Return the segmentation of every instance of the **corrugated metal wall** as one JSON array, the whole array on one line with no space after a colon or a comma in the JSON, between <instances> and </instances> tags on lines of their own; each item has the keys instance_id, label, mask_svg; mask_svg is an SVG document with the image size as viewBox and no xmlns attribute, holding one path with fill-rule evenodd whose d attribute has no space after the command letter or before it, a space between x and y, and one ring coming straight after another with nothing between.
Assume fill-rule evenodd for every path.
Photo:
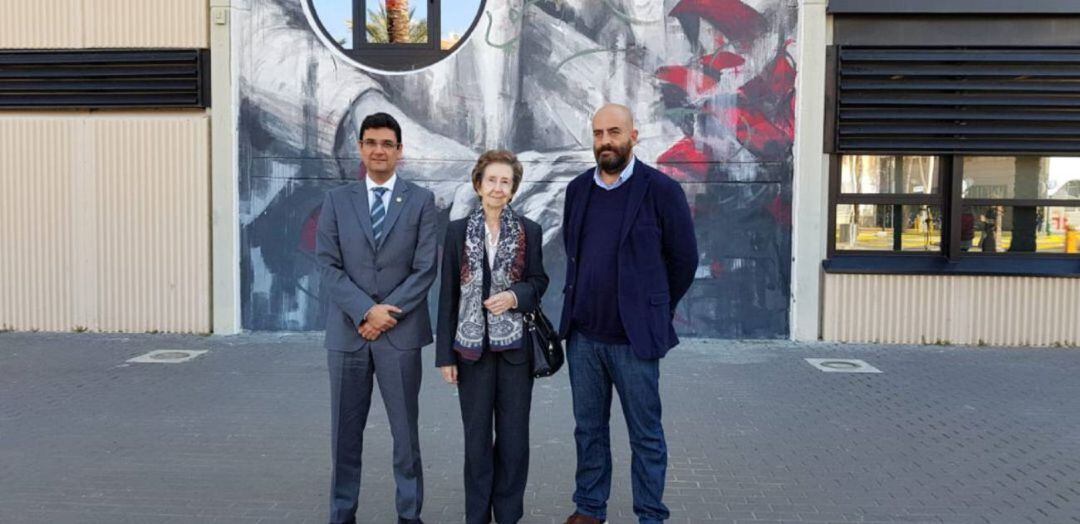
<instances>
[{"instance_id":1,"label":"corrugated metal wall","mask_svg":"<svg viewBox=\"0 0 1080 524\"><path fill-rule=\"evenodd\" d=\"M69 330L206 332L210 331L209 118L205 111L143 113L0 113L0 221L0 326L15 329Z\"/></svg>"},{"instance_id":2,"label":"corrugated metal wall","mask_svg":"<svg viewBox=\"0 0 1080 524\"><path fill-rule=\"evenodd\" d=\"M63 120L17 120L0 116L0 248L0 328L66 330L75 327L74 281L75 253L72 245L74 208L72 204L77 126ZM45 148L48 154L39 154Z\"/></svg>"},{"instance_id":3,"label":"corrugated metal wall","mask_svg":"<svg viewBox=\"0 0 1080 524\"><path fill-rule=\"evenodd\" d=\"M208 0L13 0L4 3L4 12L0 19L0 48L29 49L160 47L173 48L208 48Z\"/></svg>"},{"instance_id":4,"label":"corrugated metal wall","mask_svg":"<svg viewBox=\"0 0 1080 524\"><path fill-rule=\"evenodd\" d=\"M868 275L826 274L825 287L823 338L830 341L895 343L935 343L1007 345L1080 345L1080 279L1059 278L943 276Z\"/></svg>"}]
</instances>

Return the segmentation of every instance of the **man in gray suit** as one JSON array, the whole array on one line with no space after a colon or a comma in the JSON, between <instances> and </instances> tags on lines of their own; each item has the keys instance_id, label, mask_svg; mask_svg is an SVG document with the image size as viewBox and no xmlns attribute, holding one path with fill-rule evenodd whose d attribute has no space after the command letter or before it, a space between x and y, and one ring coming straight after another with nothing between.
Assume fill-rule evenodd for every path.
<instances>
[{"instance_id":1,"label":"man in gray suit","mask_svg":"<svg viewBox=\"0 0 1080 524\"><path fill-rule=\"evenodd\" d=\"M393 462L399 523L419 523L423 496L422 469L418 435L418 398L421 380L420 348L433 341L427 301L428 290L436 275L436 209L433 193L397 176L394 169L402 153L401 128L389 114L378 113L367 116L360 127L359 149L367 173L364 181L332 190L325 197L318 224L317 251L324 293L328 301L325 341L331 386L333 466L329 522L354 523L360 487L363 434L370 406L373 383L377 380L388 416L393 440Z\"/></svg>"}]
</instances>

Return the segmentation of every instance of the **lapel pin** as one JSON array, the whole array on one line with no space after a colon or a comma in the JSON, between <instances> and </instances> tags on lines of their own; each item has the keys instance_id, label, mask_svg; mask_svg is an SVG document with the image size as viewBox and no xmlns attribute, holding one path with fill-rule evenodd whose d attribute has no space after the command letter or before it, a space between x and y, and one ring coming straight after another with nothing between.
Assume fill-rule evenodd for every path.
<instances>
[{"instance_id":1,"label":"lapel pin","mask_svg":"<svg viewBox=\"0 0 1080 524\"><path fill-rule=\"evenodd\" d=\"M395 201L398 203L401 203L403 200L401 196L397 197Z\"/></svg>"}]
</instances>

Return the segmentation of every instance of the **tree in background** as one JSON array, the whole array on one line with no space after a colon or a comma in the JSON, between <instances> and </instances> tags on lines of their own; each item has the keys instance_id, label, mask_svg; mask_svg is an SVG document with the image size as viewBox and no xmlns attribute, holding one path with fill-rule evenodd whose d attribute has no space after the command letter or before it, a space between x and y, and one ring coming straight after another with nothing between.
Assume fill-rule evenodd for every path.
<instances>
[{"instance_id":1,"label":"tree in background","mask_svg":"<svg viewBox=\"0 0 1080 524\"><path fill-rule=\"evenodd\" d=\"M386 3L380 3L377 11L368 10L368 21L366 28L368 43L427 43L428 35L426 18L412 23L412 19L415 9L409 9L407 0L386 0Z\"/></svg>"},{"instance_id":2,"label":"tree in background","mask_svg":"<svg viewBox=\"0 0 1080 524\"><path fill-rule=\"evenodd\" d=\"M409 8L408 0L386 0L385 5L387 16L387 30L390 43L405 43L411 41L409 31L410 21L412 13Z\"/></svg>"}]
</instances>

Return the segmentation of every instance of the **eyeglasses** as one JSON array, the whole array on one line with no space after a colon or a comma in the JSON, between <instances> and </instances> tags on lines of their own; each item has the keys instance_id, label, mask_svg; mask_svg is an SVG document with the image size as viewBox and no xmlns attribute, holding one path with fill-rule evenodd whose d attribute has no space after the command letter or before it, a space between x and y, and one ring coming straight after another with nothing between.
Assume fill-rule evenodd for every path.
<instances>
[{"instance_id":1,"label":"eyeglasses","mask_svg":"<svg viewBox=\"0 0 1080 524\"><path fill-rule=\"evenodd\" d=\"M395 149L400 145L393 141L388 140L378 141L371 139L366 139L361 141L361 145L366 148L370 149L374 149L380 146L382 149L391 150Z\"/></svg>"}]
</instances>

